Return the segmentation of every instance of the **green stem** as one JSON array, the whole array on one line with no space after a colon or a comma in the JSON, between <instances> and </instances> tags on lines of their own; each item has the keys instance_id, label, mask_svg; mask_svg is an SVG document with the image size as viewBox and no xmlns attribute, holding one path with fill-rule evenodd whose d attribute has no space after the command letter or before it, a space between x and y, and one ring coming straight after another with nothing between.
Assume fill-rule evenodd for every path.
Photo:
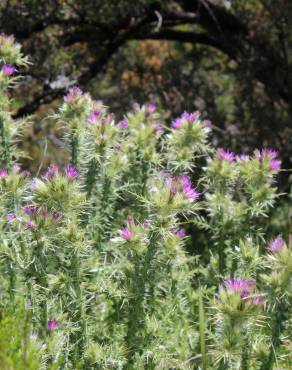
<instances>
[{"instance_id":1,"label":"green stem","mask_svg":"<svg viewBox=\"0 0 292 370\"><path fill-rule=\"evenodd\" d=\"M85 318L85 314L83 298L83 293L81 283L81 274L80 257L78 252L76 251L73 256L72 260L73 282L73 288L76 294L76 305L74 305L74 311L72 317L78 329L72 336L72 343L75 347L73 355L75 365L81 362L80 361L87 345L86 343L87 333L87 328Z\"/></svg>"},{"instance_id":2,"label":"green stem","mask_svg":"<svg viewBox=\"0 0 292 370\"><path fill-rule=\"evenodd\" d=\"M5 127L5 122L2 116L0 116L0 131L1 145L3 149L2 153L3 157L3 166L8 169L10 169L12 166L12 155L10 145L11 144L7 138Z\"/></svg>"},{"instance_id":3,"label":"green stem","mask_svg":"<svg viewBox=\"0 0 292 370\"><path fill-rule=\"evenodd\" d=\"M200 292L199 299L199 321L200 341L200 350L202 357L202 369L205 370L207 369L206 353L205 336L205 315L203 301L202 292Z\"/></svg>"},{"instance_id":4,"label":"green stem","mask_svg":"<svg viewBox=\"0 0 292 370\"><path fill-rule=\"evenodd\" d=\"M88 170L86 176L86 186L87 198L90 198L92 193L93 187L95 183L96 179L98 165L95 159L92 159L90 162Z\"/></svg>"},{"instance_id":5,"label":"green stem","mask_svg":"<svg viewBox=\"0 0 292 370\"><path fill-rule=\"evenodd\" d=\"M78 163L78 148L79 144L78 135L75 131L74 129L71 133L70 141L71 153L71 164L76 167L77 167Z\"/></svg>"},{"instance_id":6,"label":"green stem","mask_svg":"<svg viewBox=\"0 0 292 370\"><path fill-rule=\"evenodd\" d=\"M146 313L145 309L151 309L150 305L154 306L153 301L153 293L152 289L155 270L153 262L155 259L153 258L155 253L158 234L153 233L150 238L150 242L147 250L146 255L140 256L136 255L135 262L135 268L130 279L131 284L129 288L132 298L129 303L128 324L126 339L128 350L128 358L127 369L134 369L134 365L133 360L135 353L143 351L144 348L148 348L145 342L147 337L146 333L142 333L145 328L145 319ZM150 289L146 289L149 285Z\"/></svg>"},{"instance_id":7,"label":"green stem","mask_svg":"<svg viewBox=\"0 0 292 370\"><path fill-rule=\"evenodd\" d=\"M285 326L285 322L289 317L289 310L283 302L279 302L274 308L274 311L272 316L271 327L271 336L272 340L270 353L267 359L263 364L260 370L272 370L274 365L276 353L277 349L281 346L281 335L283 331Z\"/></svg>"},{"instance_id":8,"label":"green stem","mask_svg":"<svg viewBox=\"0 0 292 370\"><path fill-rule=\"evenodd\" d=\"M248 334L247 330L245 331L244 331L242 335L243 335L244 341L244 346L242 350L242 360L241 369L244 370L249 370L249 343Z\"/></svg>"},{"instance_id":9,"label":"green stem","mask_svg":"<svg viewBox=\"0 0 292 370\"><path fill-rule=\"evenodd\" d=\"M29 283L28 292L29 296L32 301L33 307L33 312L40 312L40 335L43 340L47 337L47 325L48 321L47 306L47 291L48 283L47 285L46 266L46 261L43 254L43 246L36 234L36 243L34 252L34 258L35 260L30 269L25 275L25 277ZM32 287L30 282L30 278L34 279L36 284L40 287L41 291L41 300L38 307L34 307L34 301Z\"/></svg>"},{"instance_id":10,"label":"green stem","mask_svg":"<svg viewBox=\"0 0 292 370\"><path fill-rule=\"evenodd\" d=\"M13 307L14 307L15 297L15 284L16 280L15 271L12 260L9 258L7 262L8 266L9 282L9 293L10 301Z\"/></svg>"}]
</instances>

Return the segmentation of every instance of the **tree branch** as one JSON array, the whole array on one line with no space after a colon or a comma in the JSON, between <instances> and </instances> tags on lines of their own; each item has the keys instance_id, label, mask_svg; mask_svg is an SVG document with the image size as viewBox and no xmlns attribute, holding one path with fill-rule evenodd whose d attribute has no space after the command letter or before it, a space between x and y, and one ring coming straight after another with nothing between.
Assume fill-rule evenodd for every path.
<instances>
[{"instance_id":1,"label":"tree branch","mask_svg":"<svg viewBox=\"0 0 292 370\"><path fill-rule=\"evenodd\" d=\"M184 42L189 43L196 44L200 44L213 47L225 53L230 57L234 59L236 58L236 50L225 44L219 40L212 37L205 33L198 33L190 31L179 31L171 29L163 29L158 32L142 32L137 35L133 36L133 39L149 39L164 40Z\"/></svg>"}]
</instances>

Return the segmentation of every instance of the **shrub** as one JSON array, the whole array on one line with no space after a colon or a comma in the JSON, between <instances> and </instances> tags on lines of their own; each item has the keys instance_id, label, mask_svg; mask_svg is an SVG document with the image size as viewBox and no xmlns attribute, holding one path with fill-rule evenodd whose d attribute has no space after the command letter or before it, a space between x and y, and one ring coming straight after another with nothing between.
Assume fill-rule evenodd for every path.
<instances>
[{"instance_id":1,"label":"shrub","mask_svg":"<svg viewBox=\"0 0 292 370\"><path fill-rule=\"evenodd\" d=\"M275 177L281 164L274 149L258 149L251 155L237 155L221 148L216 150L208 143L212 125L198 113L184 113L168 126L163 122L155 104L137 105L118 123L108 109L76 87L71 87L54 118L64 125L65 139L71 161L63 170L53 164L39 177L31 178L28 172L21 170L16 142L26 122L12 120L7 90L17 82L15 66L26 63L12 37L1 35L0 46L1 70L0 127L1 147L0 194L1 310L11 306L16 312L17 322L21 322L19 311L27 324L24 332L15 330L13 321L0 332L0 341L7 342L7 330L12 331L18 351L0 348L0 358L9 358L9 368L22 368L19 362L24 354L21 337L30 338L34 358L29 368L66 369L265 369L279 368L288 369L291 363L291 295L292 255L290 247L279 235L268 243L263 231L269 211L276 201ZM186 230L203 228L209 244L201 249L193 239L195 255L188 254L185 247L191 241ZM23 353L16 363L15 354ZM25 300L25 309L18 303Z\"/></svg>"}]
</instances>

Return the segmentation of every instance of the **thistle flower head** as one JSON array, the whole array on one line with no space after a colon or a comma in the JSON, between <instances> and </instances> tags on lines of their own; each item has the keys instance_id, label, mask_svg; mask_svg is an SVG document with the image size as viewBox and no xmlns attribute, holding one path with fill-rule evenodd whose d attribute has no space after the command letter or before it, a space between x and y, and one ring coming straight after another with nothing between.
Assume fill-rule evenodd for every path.
<instances>
[{"instance_id":1,"label":"thistle flower head","mask_svg":"<svg viewBox=\"0 0 292 370\"><path fill-rule=\"evenodd\" d=\"M114 148L115 152L119 152L121 148L121 145L118 143L117 142L114 146Z\"/></svg>"},{"instance_id":2,"label":"thistle flower head","mask_svg":"<svg viewBox=\"0 0 292 370\"><path fill-rule=\"evenodd\" d=\"M124 119L124 120L119 121L118 126L118 128L123 129L127 128L129 125L128 120Z\"/></svg>"},{"instance_id":3,"label":"thistle flower head","mask_svg":"<svg viewBox=\"0 0 292 370\"><path fill-rule=\"evenodd\" d=\"M56 221L60 220L61 216L61 214L60 213L55 211L55 212L52 213L52 218L55 222Z\"/></svg>"},{"instance_id":4,"label":"thistle flower head","mask_svg":"<svg viewBox=\"0 0 292 370\"><path fill-rule=\"evenodd\" d=\"M176 231L175 235L180 239L183 239L186 235L186 230L184 228L180 228Z\"/></svg>"},{"instance_id":5,"label":"thistle flower head","mask_svg":"<svg viewBox=\"0 0 292 370\"><path fill-rule=\"evenodd\" d=\"M166 175L165 178L165 184L166 186L169 190L171 195L174 196L180 190L181 190L185 197L191 201L194 201L198 199L200 195L196 188L193 187L191 181L189 177L185 175L180 177L180 176L171 177Z\"/></svg>"},{"instance_id":6,"label":"thistle flower head","mask_svg":"<svg viewBox=\"0 0 292 370\"><path fill-rule=\"evenodd\" d=\"M26 206L22 208L23 212L27 215L36 215L38 213L39 209L37 206Z\"/></svg>"},{"instance_id":7,"label":"thistle flower head","mask_svg":"<svg viewBox=\"0 0 292 370\"><path fill-rule=\"evenodd\" d=\"M271 239L269 243L268 244L268 248L271 252L275 253L279 253L280 252L284 249L285 245L285 242L282 237L278 236L278 237Z\"/></svg>"},{"instance_id":8,"label":"thistle flower head","mask_svg":"<svg viewBox=\"0 0 292 370\"><path fill-rule=\"evenodd\" d=\"M53 320L49 320L47 326L47 327L49 331L53 331L57 329L58 329L58 322L56 320L52 319Z\"/></svg>"},{"instance_id":9,"label":"thistle flower head","mask_svg":"<svg viewBox=\"0 0 292 370\"><path fill-rule=\"evenodd\" d=\"M150 221L146 219L144 221L143 219L142 225L144 228L148 228L150 225Z\"/></svg>"},{"instance_id":10,"label":"thistle flower head","mask_svg":"<svg viewBox=\"0 0 292 370\"><path fill-rule=\"evenodd\" d=\"M281 169L281 161L279 160L270 160L269 165L269 167L272 171L273 170L277 171Z\"/></svg>"},{"instance_id":11,"label":"thistle flower head","mask_svg":"<svg viewBox=\"0 0 292 370\"><path fill-rule=\"evenodd\" d=\"M21 172L22 177L25 178L29 177L30 175L30 171L26 170L25 170Z\"/></svg>"},{"instance_id":12,"label":"thistle flower head","mask_svg":"<svg viewBox=\"0 0 292 370\"><path fill-rule=\"evenodd\" d=\"M15 39L13 35L7 35L3 33L0 33L0 50L2 47L4 42L5 44L5 42L11 45L14 43Z\"/></svg>"},{"instance_id":13,"label":"thistle flower head","mask_svg":"<svg viewBox=\"0 0 292 370\"><path fill-rule=\"evenodd\" d=\"M56 164L51 164L48 168L46 172L43 177L45 179L49 181L53 180L57 174L58 172L58 168Z\"/></svg>"},{"instance_id":14,"label":"thistle flower head","mask_svg":"<svg viewBox=\"0 0 292 370\"><path fill-rule=\"evenodd\" d=\"M95 109L94 111L90 113L88 120L91 124L95 124L97 120L100 116L101 114L101 110L99 109Z\"/></svg>"},{"instance_id":15,"label":"thistle flower head","mask_svg":"<svg viewBox=\"0 0 292 370\"><path fill-rule=\"evenodd\" d=\"M182 186L182 190L185 196L192 201L194 201L198 199L200 195L196 188L193 187L190 178L187 176L182 176L181 179Z\"/></svg>"},{"instance_id":16,"label":"thistle flower head","mask_svg":"<svg viewBox=\"0 0 292 370\"><path fill-rule=\"evenodd\" d=\"M33 190L37 190L41 185L42 184L43 184L42 180L41 180L37 178L33 178L30 183L30 189Z\"/></svg>"},{"instance_id":17,"label":"thistle flower head","mask_svg":"<svg viewBox=\"0 0 292 370\"><path fill-rule=\"evenodd\" d=\"M75 100L81 97L83 94L82 90L77 86L73 86L71 87L70 87L68 92L67 95L64 96L64 100L65 102L70 103Z\"/></svg>"},{"instance_id":18,"label":"thistle flower head","mask_svg":"<svg viewBox=\"0 0 292 370\"><path fill-rule=\"evenodd\" d=\"M73 166L69 164L65 169L65 173L67 177L67 178L72 179L76 178L79 174L79 171Z\"/></svg>"},{"instance_id":19,"label":"thistle flower head","mask_svg":"<svg viewBox=\"0 0 292 370\"><path fill-rule=\"evenodd\" d=\"M154 102L150 102L146 104L146 109L149 113L153 113L155 112L157 108L155 103Z\"/></svg>"},{"instance_id":20,"label":"thistle flower head","mask_svg":"<svg viewBox=\"0 0 292 370\"><path fill-rule=\"evenodd\" d=\"M271 160L276 159L278 156L278 151L276 149L268 148L264 148L260 151L260 155L262 159L265 158L267 158Z\"/></svg>"},{"instance_id":21,"label":"thistle flower head","mask_svg":"<svg viewBox=\"0 0 292 370\"><path fill-rule=\"evenodd\" d=\"M16 174L19 173L20 169L20 168L19 164L15 163L12 168L12 172Z\"/></svg>"},{"instance_id":22,"label":"thistle flower head","mask_svg":"<svg viewBox=\"0 0 292 370\"><path fill-rule=\"evenodd\" d=\"M219 148L216 154L218 159L223 161L224 160L229 162L233 162L235 158L235 156L233 152L226 150L222 149L224 148Z\"/></svg>"},{"instance_id":23,"label":"thistle flower head","mask_svg":"<svg viewBox=\"0 0 292 370\"><path fill-rule=\"evenodd\" d=\"M7 220L9 223L15 220L15 216L14 213L8 213L7 216Z\"/></svg>"},{"instance_id":24,"label":"thistle flower head","mask_svg":"<svg viewBox=\"0 0 292 370\"><path fill-rule=\"evenodd\" d=\"M169 190L171 195L174 196L178 191L179 181L179 177L177 176L173 177L166 175L165 176L165 184L166 186Z\"/></svg>"},{"instance_id":25,"label":"thistle flower head","mask_svg":"<svg viewBox=\"0 0 292 370\"><path fill-rule=\"evenodd\" d=\"M229 279L225 281L224 282L225 287L229 292L238 293L242 299L248 297L254 289L256 284L254 280L252 279L248 279L239 278L235 279Z\"/></svg>"},{"instance_id":26,"label":"thistle flower head","mask_svg":"<svg viewBox=\"0 0 292 370\"><path fill-rule=\"evenodd\" d=\"M236 160L240 162L241 161L248 161L250 159L249 155L245 154L242 154L238 156L237 155Z\"/></svg>"},{"instance_id":27,"label":"thistle flower head","mask_svg":"<svg viewBox=\"0 0 292 370\"><path fill-rule=\"evenodd\" d=\"M175 129L178 129L182 127L182 122L181 118L177 118L171 122L171 127Z\"/></svg>"},{"instance_id":28,"label":"thistle flower head","mask_svg":"<svg viewBox=\"0 0 292 370\"><path fill-rule=\"evenodd\" d=\"M32 230L36 229L36 224L34 222L30 221L29 221L25 223L25 227L28 229L32 229Z\"/></svg>"},{"instance_id":29,"label":"thistle flower head","mask_svg":"<svg viewBox=\"0 0 292 370\"><path fill-rule=\"evenodd\" d=\"M263 149L254 151L255 156L260 162L265 161L269 162L268 163L268 166L271 170L276 171L280 170L281 166L281 161L277 159L278 155L278 151L274 149L269 148L265 148Z\"/></svg>"},{"instance_id":30,"label":"thistle flower head","mask_svg":"<svg viewBox=\"0 0 292 370\"><path fill-rule=\"evenodd\" d=\"M2 168L1 170L0 168L0 180L2 178L6 178L8 175L8 171L7 170Z\"/></svg>"},{"instance_id":31,"label":"thistle flower head","mask_svg":"<svg viewBox=\"0 0 292 370\"><path fill-rule=\"evenodd\" d=\"M132 239L133 235L133 234L129 228L127 227L125 228L124 228L120 230L119 231L120 236L124 239L124 240L129 241Z\"/></svg>"},{"instance_id":32,"label":"thistle flower head","mask_svg":"<svg viewBox=\"0 0 292 370\"><path fill-rule=\"evenodd\" d=\"M197 121L199 119L200 115L200 113L199 112L189 113L185 111L182 115L181 118L191 123Z\"/></svg>"},{"instance_id":33,"label":"thistle flower head","mask_svg":"<svg viewBox=\"0 0 292 370\"><path fill-rule=\"evenodd\" d=\"M163 126L159 123L157 123L154 127L154 132L157 133L157 134L162 132L163 130Z\"/></svg>"},{"instance_id":34,"label":"thistle flower head","mask_svg":"<svg viewBox=\"0 0 292 370\"><path fill-rule=\"evenodd\" d=\"M1 69L2 73L9 77L13 75L16 71L16 68L8 64L4 64Z\"/></svg>"}]
</instances>

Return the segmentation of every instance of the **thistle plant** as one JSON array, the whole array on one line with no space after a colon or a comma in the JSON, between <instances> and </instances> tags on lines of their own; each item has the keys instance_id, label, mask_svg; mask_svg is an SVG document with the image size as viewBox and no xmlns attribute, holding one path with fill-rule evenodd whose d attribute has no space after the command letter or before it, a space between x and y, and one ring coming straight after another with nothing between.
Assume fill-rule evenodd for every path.
<instances>
[{"instance_id":1,"label":"thistle plant","mask_svg":"<svg viewBox=\"0 0 292 370\"><path fill-rule=\"evenodd\" d=\"M279 236L270 239L265 233L269 212L277 201L276 177L281 165L277 151L270 149L256 149L252 155L237 154L225 149L212 147L209 141L213 125L199 112L185 112L169 124L163 120L163 115L154 103L135 104L132 111L117 119L109 109L76 86L70 87L61 106L53 117L62 124L69 160L64 169L53 163L36 178L21 168L21 156L16 145L25 123L12 120L8 90L17 86L18 66L28 64L11 36L0 35L0 118L0 164L0 224L1 318L16 312L17 321L20 311L25 323L24 329L15 334L11 352L0 349L0 356L3 366L19 366L21 350L26 368L39 369L243 369L288 369L291 365L291 245ZM6 326L15 330L9 319L0 334L0 343L8 341ZM199 232L205 235L201 246L195 237Z\"/></svg>"}]
</instances>

